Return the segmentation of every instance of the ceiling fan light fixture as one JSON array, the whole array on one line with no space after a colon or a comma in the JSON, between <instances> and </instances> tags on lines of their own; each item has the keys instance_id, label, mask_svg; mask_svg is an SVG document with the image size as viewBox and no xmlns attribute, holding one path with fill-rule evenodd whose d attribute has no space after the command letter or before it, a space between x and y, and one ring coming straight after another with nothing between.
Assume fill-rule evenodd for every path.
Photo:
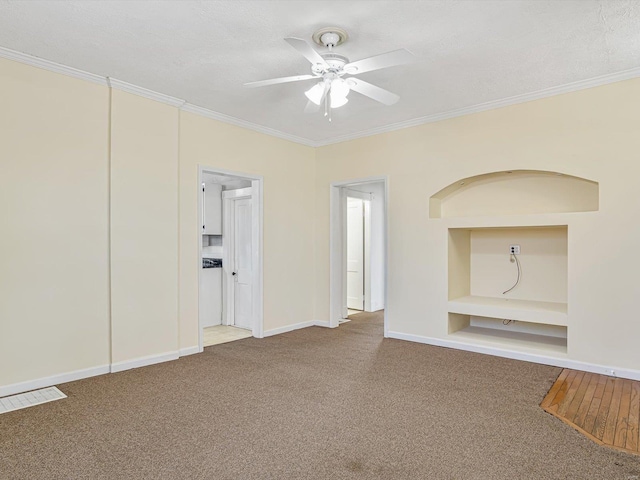
<instances>
[{"instance_id":1,"label":"ceiling fan light fixture","mask_svg":"<svg viewBox=\"0 0 640 480\"><path fill-rule=\"evenodd\" d=\"M338 108L344 105L348 102L348 99L345 95L344 97L338 96L331 94L331 103L330 107L333 109Z\"/></svg>"},{"instance_id":2,"label":"ceiling fan light fixture","mask_svg":"<svg viewBox=\"0 0 640 480\"><path fill-rule=\"evenodd\" d=\"M344 105L348 102L347 96L350 91L349 85L342 78L337 78L332 81L331 86L330 94L331 102L331 108L338 108Z\"/></svg>"},{"instance_id":3,"label":"ceiling fan light fixture","mask_svg":"<svg viewBox=\"0 0 640 480\"><path fill-rule=\"evenodd\" d=\"M317 105L320 105L324 91L324 82L319 82L315 84L315 85L305 92L305 96L312 102Z\"/></svg>"},{"instance_id":4,"label":"ceiling fan light fixture","mask_svg":"<svg viewBox=\"0 0 640 480\"><path fill-rule=\"evenodd\" d=\"M333 80L331 86L331 91L332 95L340 96L341 97L345 97L349 94L350 88L348 84L345 80L341 78L336 78L338 79Z\"/></svg>"}]
</instances>

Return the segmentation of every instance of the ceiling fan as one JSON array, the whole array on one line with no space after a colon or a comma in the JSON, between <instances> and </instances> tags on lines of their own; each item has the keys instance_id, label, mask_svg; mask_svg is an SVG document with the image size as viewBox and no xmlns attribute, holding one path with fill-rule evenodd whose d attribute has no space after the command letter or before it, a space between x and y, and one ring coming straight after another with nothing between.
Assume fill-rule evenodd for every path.
<instances>
[{"instance_id":1,"label":"ceiling fan","mask_svg":"<svg viewBox=\"0 0 640 480\"><path fill-rule=\"evenodd\" d=\"M309 100L305 109L305 113L311 113L319 110L320 106L324 106L324 114L331 121L330 111L344 105L348 102L347 96L352 90L386 105L393 105L400 99L398 95L353 76L362 73L414 62L418 59L406 49L400 49L352 62L345 56L333 52L333 48L343 43L349 38L346 31L337 27L328 27L319 30L313 34L312 38L317 44L327 48L328 52L320 53L315 50L310 43L300 38L288 37L283 39L305 57L311 64L311 74L284 77L246 83L245 87L253 88L291 82L314 80L318 81L305 94Z\"/></svg>"}]
</instances>

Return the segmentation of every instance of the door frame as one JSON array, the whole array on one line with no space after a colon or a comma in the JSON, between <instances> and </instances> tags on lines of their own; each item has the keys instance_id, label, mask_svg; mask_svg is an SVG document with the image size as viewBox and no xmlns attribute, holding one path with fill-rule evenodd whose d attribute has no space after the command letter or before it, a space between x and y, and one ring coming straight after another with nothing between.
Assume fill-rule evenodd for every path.
<instances>
[{"instance_id":1,"label":"door frame","mask_svg":"<svg viewBox=\"0 0 640 480\"><path fill-rule=\"evenodd\" d=\"M232 273L232 268L224 268L225 264L229 267L235 259L235 200L252 199L253 192L252 187L245 188L226 191L222 191L223 225L223 238L226 237L228 247L223 247L223 271L224 275L223 290L223 301L226 308L223 308L223 324L229 326L235 324L235 282ZM252 246L256 240L252 226ZM252 250L252 262L256 260ZM252 217L253 215L253 201L252 203Z\"/></svg>"},{"instance_id":2,"label":"door frame","mask_svg":"<svg viewBox=\"0 0 640 480\"><path fill-rule=\"evenodd\" d=\"M388 214L388 202L389 182L387 176L372 176L374 177L358 178L330 183L330 237L329 241L330 257L329 322L329 328L336 328L346 316L346 209L347 187L355 185L369 183L380 182L384 184L384 268L384 336L388 337L388 253L389 249L388 234L389 219Z\"/></svg>"},{"instance_id":3,"label":"door frame","mask_svg":"<svg viewBox=\"0 0 640 480\"><path fill-rule=\"evenodd\" d=\"M257 338L263 338L264 334L264 277L263 264L264 244L263 240L264 208L264 176L213 167L199 164L197 179L197 218L201 220L203 209L202 195L200 193L204 173L233 176L251 181L252 198L252 260L254 265L252 282L254 286L253 291L253 304L252 335ZM194 260L197 266L198 298L198 343L199 352L203 352L203 328L200 322L200 285L202 270L202 234L200 220L196 220L196 225L198 246L197 251L197 256Z\"/></svg>"}]
</instances>

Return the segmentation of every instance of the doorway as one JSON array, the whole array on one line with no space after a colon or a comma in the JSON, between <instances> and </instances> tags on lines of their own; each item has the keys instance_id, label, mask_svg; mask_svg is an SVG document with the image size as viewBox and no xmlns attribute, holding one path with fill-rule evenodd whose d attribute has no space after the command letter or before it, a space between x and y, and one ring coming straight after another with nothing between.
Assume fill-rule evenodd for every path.
<instances>
[{"instance_id":1,"label":"doorway","mask_svg":"<svg viewBox=\"0 0 640 480\"><path fill-rule=\"evenodd\" d=\"M347 191L347 223L346 273L347 303L348 315L352 313L361 312L365 310L365 256L369 255L369 245L367 245L369 238L365 231L365 210L370 211L370 202L361 198L355 197ZM365 202L367 203L366 209Z\"/></svg>"},{"instance_id":2,"label":"doorway","mask_svg":"<svg viewBox=\"0 0 640 480\"><path fill-rule=\"evenodd\" d=\"M253 336L259 338L263 336L262 259L262 177L204 167L199 167L199 189L201 193L198 200L199 229L199 300L199 351L205 347Z\"/></svg>"},{"instance_id":3,"label":"doorway","mask_svg":"<svg viewBox=\"0 0 640 480\"><path fill-rule=\"evenodd\" d=\"M356 315L369 312L378 312L377 318L383 315L384 331L386 336L387 328L386 315L384 311L386 301L387 215L387 184L386 177L375 177L335 183L331 185L330 230L330 327L335 327ZM372 318L371 315L361 315L357 318Z\"/></svg>"}]
</instances>

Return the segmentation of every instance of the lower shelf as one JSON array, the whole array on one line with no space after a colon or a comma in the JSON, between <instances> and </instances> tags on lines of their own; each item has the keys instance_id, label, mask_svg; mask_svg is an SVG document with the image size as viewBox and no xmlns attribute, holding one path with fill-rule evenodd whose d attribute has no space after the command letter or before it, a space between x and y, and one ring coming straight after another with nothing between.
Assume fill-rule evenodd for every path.
<instances>
[{"instance_id":1,"label":"lower shelf","mask_svg":"<svg viewBox=\"0 0 640 480\"><path fill-rule=\"evenodd\" d=\"M499 298L476 296L467 296L458 298L449 301L449 311L453 313L499 318L505 318L522 321L553 325L567 325L567 304L547 302L521 300L506 298Z\"/></svg>"},{"instance_id":2,"label":"lower shelf","mask_svg":"<svg viewBox=\"0 0 640 480\"><path fill-rule=\"evenodd\" d=\"M449 335L451 339L467 343L530 353L535 353L547 355L561 355L567 353L567 327L525 322L513 322L508 325L503 325L502 319L469 316L449 313Z\"/></svg>"}]
</instances>

